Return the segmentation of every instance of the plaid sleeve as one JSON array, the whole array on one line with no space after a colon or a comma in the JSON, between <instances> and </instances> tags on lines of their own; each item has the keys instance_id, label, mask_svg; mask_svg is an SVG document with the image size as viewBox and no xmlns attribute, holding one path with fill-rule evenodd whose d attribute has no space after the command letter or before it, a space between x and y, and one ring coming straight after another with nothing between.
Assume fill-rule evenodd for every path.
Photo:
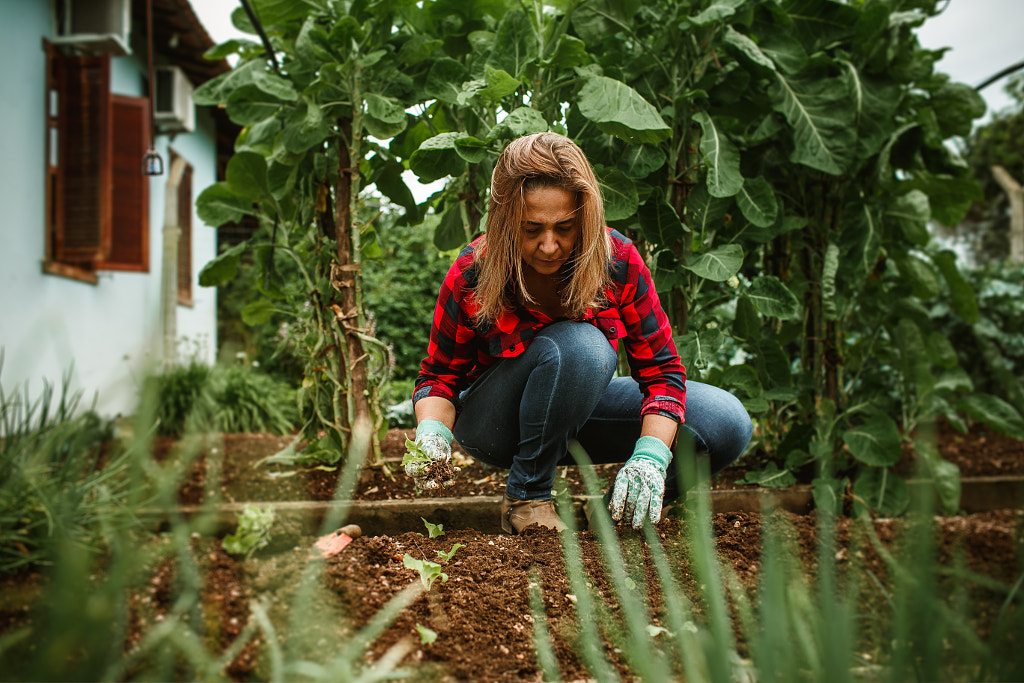
<instances>
[{"instance_id":1,"label":"plaid sleeve","mask_svg":"<svg viewBox=\"0 0 1024 683\"><path fill-rule=\"evenodd\" d=\"M671 325L661 305L649 270L634 245L628 242L619 242L615 278L621 284L619 305L621 317L626 328L626 348L632 376L638 381L643 395L641 414L655 413L667 416L680 422L684 421L685 405L685 370L680 361L672 336Z\"/></svg>"},{"instance_id":2,"label":"plaid sleeve","mask_svg":"<svg viewBox=\"0 0 1024 683\"><path fill-rule=\"evenodd\" d=\"M473 266L473 250L468 246L450 268L441 286L433 317L426 356L422 362L414 393L414 401L429 396L436 396L448 399L454 403L458 393L469 384L468 375L475 365L476 353L476 332L471 326L473 310L472 286L467 277L467 273Z\"/></svg>"}]
</instances>

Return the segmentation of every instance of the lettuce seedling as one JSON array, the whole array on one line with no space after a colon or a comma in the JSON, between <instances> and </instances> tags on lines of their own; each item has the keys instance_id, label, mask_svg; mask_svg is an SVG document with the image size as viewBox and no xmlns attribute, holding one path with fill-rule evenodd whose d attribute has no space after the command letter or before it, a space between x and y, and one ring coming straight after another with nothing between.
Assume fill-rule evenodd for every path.
<instances>
[{"instance_id":1,"label":"lettuce seedling","mask_svg":"<svg viewBox=\"0 0 1024 683\"><path fill-rule=\"evenodd\" d=\"M436 551L438 556L446 561L450 561L451 559L459 548L464 547L464 544L459 543L455 543L453 547L447 552L441 551Z\"/></svg>"},{"instance_id":2,"label":"lettuce seedling","mask_svg":"<svg viewBox=\"0 0 1024 683\"><path fill-rule=\"evenodd\" d=\"M441 571L441 565L425 560L419 560L406 553L403 559L403 563L405 567L419 571L421 582L428 592L439 577L444 584L448 579L448 575Z\"/></svg>"},{"instance_id":3,"label":"lettuce seedling","mask_svg":"<svg viewBox=\"0 0 1024 683\"><path fill-rule=\"evenodd\" d=\"M407 451L404 456L402 462L403 467L411 463L424 463L425 466L430 464L432 461L430 454L414 441L406 437L405 446Z\"/></svg>"},{"instance_id":4,"label":"lettuce seedling","mask_svg":"<svg viewBox=\"0 0 1024 683\"><path fill-rule=\"evenodd\" d=\"M443 524L433 524L427 521L424 517L420 517L428 531L428 538L433 538L445 535L443 528Z\"/></svg>"},{"instance_id":5,"label":"lettuce seedling","mask_svg":"<svg viewBox=\"0 0 1024 683\"><path fill-rule=\"evenodd\" d=\"M418 623L414 626L419 634L421 644L425 645L433 643L437 638L437 633L429 628L425 627Z\"/></svg>"},{"instance_id":6,"label":"lettuce seedling","mask_svg":"<svg viewBox=\"0 0 1024 683\"><path fill-rule=\"evenodd\" d=\"M236 533L225 536L221 545L228 554L244 555L247 560L258 550L268 545L271 538L270 532L275 516L273 508L262 509L255 506L246 505L239 515Z\"/></svg>"}]
</instances>

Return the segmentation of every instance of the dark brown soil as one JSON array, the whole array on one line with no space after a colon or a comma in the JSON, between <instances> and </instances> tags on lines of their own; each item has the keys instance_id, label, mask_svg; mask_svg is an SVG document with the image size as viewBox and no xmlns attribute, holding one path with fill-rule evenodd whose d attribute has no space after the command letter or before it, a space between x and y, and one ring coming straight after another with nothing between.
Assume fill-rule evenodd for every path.
<instances>
[{"instance_id":1,"label":"dark brown soil","mask_svg":"<svg viewBox=\"0 0 1024 683\"><path fill-rule=\"evenodd\" d=\"M376 661L389 651L402 653L402 666L417 665L417 678L432 680L540 681L541 674L533 644L534 616L530 606L530 583L536 575L543 593L544 613L563 681L591 678L576 654L580 629L575 596L567 575L558 534L534 528L517 536L490 535L467 529L445 529L445 535L429 539L422 528L398 535L357 538L327 562L320 588L324 593L307 616L310 623L330 616L329 604L337 603L358 629L402 589L421 580L403 561L406 555L439 563L449 578L433 583L370 647L367 660ZM294 537L280 550L267 549L246 560L226 554L217 539L192 539L195 562L204 577L203 618L207 646L223 652L252 618L249 606L259 599L270 605L287 603L316 538ZM196 503L215 495L224 500L328 500L334 496L337 472L304 470L287 477L286 469L255 464L286 446L290 439L265 435L223 435L217 443L206 446L191 466L180 496L183 503ZM970 582L966 616L984 638L1024 565L1024 511L1004 510L959 517L935 517L939 561L951 567L962 561L968 574L992 580ZM977 426L967 435L943 431L939 443L942 456L958 465L963 476L1024 474L1024 444ZM891 588L886 562L870 544L855 545L857 521L839 518L835 556L841 579L858 588L858 610L867 615L889 610L882 587ZM714 514L711 523L719 558L748 594L756 596L762 564L760 541L765 518L754 512ZM173 586L178 558L154 566L150 583L130 595L127 649L167 613L174 599ZM399 464L408 430L392 430L383 444L385 465L366 468L355 497L364 499L407 499L416 496ZM657 526L679 588L699 609L703 588L696 580L684 522L672 516ZM0 635L25 622L28 602L44 592L45 579L29 572L19 577L0 577ZM500 495L504 488L504 472L489 470L459 455L455 462L462 467L454 486L435 496ZM610 603L605 615L619 614L593 531L577 532L583 566L597 597ZM817 566L816 516L779 512L773 519L785 520L803 566L812 575ZM658 585L645 542L631 531L619 531L631 578L640 586ZM235 681L267 678L266 651L257 637L224 670ZM899 548L903 520L876 520L872 529L886 547ZM877 655L883 636L865 628L859 651L867 658ZM653 624L662 625L666 613L660 592L649 593ZM563 484L573 493L585 492L574 467L561 471ZM743 475L738 467L717 476L715 486L730 486ZM629 670L612 647L603 653L625 678ZM417 625L438 634L432 643L420 642ZM608 481L618 466L603 466L597 472ZM438 556L457 544L463 544L448 561ZM219 491L207 479L221 472ZM163 443L163 458L171 457L171 444ZM316 642L331 642L342 637L335 633ZM743 635L737 625L737 640L743 653Z\"/></svg>"},{"instance_id":2,"label":"dark brown soil","mask_svg":"<svg viewBox=\"0 0 1024 683\"><path fill-rule=\"evenodd\" d=\"M197 457L179 495L183 504L201 504L213 492L206 490L207 462L223 462L220 474L220 494L224 501L329 501L335 497L338 475L337 469L318 469L257 465L262 460L286 447L292 439L268 434L224 434ZM940 423L936 441L940 455L958 466L962 477L1024 475L1024 442L995 432L981 424L974 424L967 434L961 434L945 423ZM359 500L398 500L422 497L400 465L405 449L405 438L414 436L414 430L391 429L381 443L384 464L364 468L353 498ZM457 446L452 457L460 468L452 486L431 492L430 498L459 497L481 495L501 495L504 491L506 472L487 467L458 451ZM760 467L755 454L716 474L711 484L714 489L755 487L739 483L749 469ZM577 467L560 468L556 486L564 485L573 496L588 493ZM612 482L620 465L595 465L598 480L605 486ZM897 470L909 476L913 471L913 457L908 451ZM175 444L166 440L159 443L160 452L167 453ZM219 454L223 458L208 458Z\"/></svg>"}]
</instances>

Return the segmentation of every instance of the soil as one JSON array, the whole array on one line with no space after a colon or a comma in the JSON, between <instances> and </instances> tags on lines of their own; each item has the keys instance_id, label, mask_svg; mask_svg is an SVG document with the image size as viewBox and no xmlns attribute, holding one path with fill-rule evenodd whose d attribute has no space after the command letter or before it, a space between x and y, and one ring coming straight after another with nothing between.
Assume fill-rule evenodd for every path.
<instances>
[{"instance_id":1,"label":"soil","mask_svg":"<svg viewBox=\"0 0 1024 683\"><path fill-rule=\"evenodd\" d=\"M178 497L184 505L199 505L217 492L224 502L261 501L331 501L335 496L339 473L335 468L313 469L261 464L264 459L282 450L292 442L293 438L264 434L225 434L217 437L218 443L201 447ZM1024 442L998 433L979 423L972 425L965 435L943 422L938 425L936 442L940 456L958 466L962 477L1024 476ZM405 440L416 436L412 429L391 429L381 441L383 464L365 467L352 498L356 500L411 500L423 497L399 464L406 451ZM431 498L503 495L505 483L505 471L488 467L460 452L456 446L453 451L454 464L460 468L451 486L430 492ZM711 484L712 489L753 488L758 486L741 483L747 471L760 467L755 454L714 475ZM571 495L580 495L588 493L577 467L560 467L556 487L565 486ZM603 489L613 481L620 465L594 465L595 473ZM911 475L914 469L914 458L908 450L896 469L900 474ZM214 463L219 469L220 491L207 490L206 481L212 478L208 463ZM167 438L157 442L158 457L167 457L172 448L182 448Z\"/></svg>"},{"instance_id":2,"label":"soil","mask_svg":"<svg viewBox=\"0 0 1024 683\"><path fill-rule=\"evenodd\" d=\"M204 579L201 594L205 641L214 652L223 652L253 618L251 605L264 604L280 635L285 629L305 660L323 662L408 585L421 583L419 573L406 565L406 557L437 562L446 576L416 598L366 650L370 663L391 657L403 667L416 666L417 678L436 680L540 681L542 676L534 646L535 613L530 606L531 584L541 589L545 619L562 681L592 678L577 655L582 629L577 610L579 598L567 573L559 534L533 527L516 536L486 534L470 529L445 529L442 536L430 538L423 527L393 536L361 536L326 561L307 601L291 609L317 538L295 535L247 558L228 555L217 538L192 537L190 552ZM290 444L289 437L228 434L199 447L193 460L174 458L183 445L161 442L156 451L170 469L178 467L185 481L178 498L187 505L214 498L226 501L331 500L338 473L257 464ZM1024 565L1024 512L1018 509L934 519L939 561L950 567L962 562L967 576L989 578L967 582L966 616L984 639ZM719 558L749 595L757 595L763 559L759 549L763 525L784 521L804 568L813 575L818 557L815 514L797 515L780 511L771 516L745 512L714 514L711 521ZM887 612L891 580L884 558L856 532L858 521L839 518L834 553L840 578L858 591L858 608L863 615ZM976 424L967 435L940 431L939 450L967 476L1024 475L1024 442L1008 439ZM170 551L148 571L149 582L131 591L126 651L138 644L144 632L171 610L181 557ZM399 464L409 430L392 430L382 444L384 465L365 468L354 497L369 500L412 499L416 495ZM679 589L699 610L705 586L697 580L684 519L672 514L656 527ZM15 577L0 577L0 635L28 621L31 601L45 594L46 576L29 572ZM602 567L602 549L591 530L575 534L586 580L607 607L598 611L606 621L619 615L614 592ZM505 476L458 454L456 485L432 496L501 495ZM235 680L265 680L273 673L263 636L258 635L227 664L224 674ZM646 541L632 531L618 530L629 574L636 586L658 586ZM904 520L874 520L873 529L883 547L899 548ZM884 637L865 628L857 651L870 660L885 647ZM660 590L648 594L653 625L664 626L667 609ZM560 468L560 481L572 494L585 492L576 467ZM713 486L728 487L743 476L738 466L717 475ZM607 642L603 655L627 678L629 666ZM610 482L618 466L598 466L598 476ZM425 643L418 629L430 629L437 639ZM741 628L735 626L741 656L746 655ZM293 610L301 610L302 618L292 621Z\"/></svg>"}]
</instances>

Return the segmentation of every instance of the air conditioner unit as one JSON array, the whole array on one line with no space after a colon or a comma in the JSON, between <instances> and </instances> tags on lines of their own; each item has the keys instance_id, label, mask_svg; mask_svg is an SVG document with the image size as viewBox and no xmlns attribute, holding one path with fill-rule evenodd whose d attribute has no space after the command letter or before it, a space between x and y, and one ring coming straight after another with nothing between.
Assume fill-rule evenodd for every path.
<instances>
[{"instance_id":1,"label":"air conditioner unit","mask_svg":"<svg viewBox=\"0 0 1024 683\"><path fill-rule=\"evenodd\" d=\"M193 86L183 71L177 66L162 66L155 69L155 97L154 122L165 132L193 132L195 125L195 108L192 100Z\"/></svg>"},{"instance_id":2,"label":"air conditioner unit","mask_svg":"<svg viewBox=\"0 0 1024 683\"><path fill-rule=\"evenodd\" d=\"M52 42L56 44L73 46L87 53L98 54L127 55L131 53L129 39L131 24L130 0L60 0L61 11L57 37Z\"/></svg>"}]
</instances>

